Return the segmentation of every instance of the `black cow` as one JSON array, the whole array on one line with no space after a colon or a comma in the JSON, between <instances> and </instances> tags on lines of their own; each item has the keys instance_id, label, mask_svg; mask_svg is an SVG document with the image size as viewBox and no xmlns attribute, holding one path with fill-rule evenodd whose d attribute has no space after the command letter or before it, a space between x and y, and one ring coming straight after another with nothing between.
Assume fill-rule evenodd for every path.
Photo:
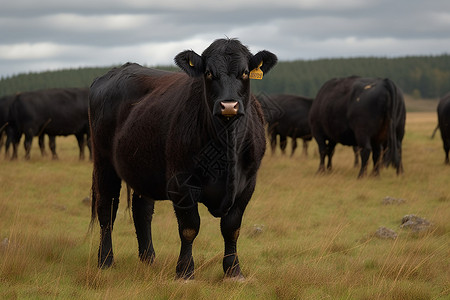
<instances>
[{"instance_id":1,"label":"black cow","mask_svg":"<svg viewBox=\"0 0 450 300\"><path fill-rule=\"evenodd\" d=\"M450 138L450 92L443 97L439 101L437 109L438 121L438 127L440 130L443 143L443 146L445 154L445 164L449 164Z\"/></svg>"},{"instance_id":2,"label":"black cow","mask_svg":"<svg viewBox=\"0 0 450 300\"><path fill-rule=\"evenodd\" d=\"M55 140L55 136L65 136L74 134L77 139L80 151L79 158L84 160L84 147L86 143L86 134L87 136L87 144L90 151L90 135L88 119L88 95L89 89L85 88L65 88L61 89L51 89L20 93L16 97L10 108L9 123L13 140L13 154L12 159L17 159L17 147L22 134L26 135L24 143L26 153L25 158L29 160L32 141L34 136L39 136L39 146L44 154L43 145L44 134L49 135L49 146L52 152L53 159L57 159Z\"/></svg>"},{"instance_id":3,"label":"black cow","mask_svg":"<svg viewBox=\"0 0 450 300\"><path fill-rule=\"evenodd\" d=\"M277 136L280 136L280 147L284 155L287 144L287 137L292 137L292 147L291 156L293 155L295 150L297 147L297 138L303 139L303 154L307 156L307 142L311 140L312 138L311 132L308 120L308 116L312 103L313 99L294 95L282 94L267 96L262 95L257 98L261 103L268 126L267 130L269 135L272 152L274 154L277 143ZM272 108L277 107L277 109Z\"/></svg>"},{"instance_id":4,"label":"black cow","mask_svg":"<svg viewBox=\"0 0 450 300\"><path fill-rule=\"evenodd\" d=\"M328 156L328 163L327 168L331 170L331 162L335 147L337 143L359 147L361 160L361 167L358 177L362 177L366 172L368 161L371 151L374 165L373 174L378 176L381 157L386 165L393 164L399 174L403 172L402 159L402 142L406 116L404 100L401 90L389 79L371 78L354 77L332 79L326 82L320 89L312 105L309 117L312 133L318 144L320 155L319 172L324 172L325 157Z\"/></svg>"},{"instance_id":5,"label":"black cow","mask_svg":"<svg viewBox=\"0 0 450 300\"><path fill-rule=\"evenodd\" d=\"M223 267L226 276L241 278L242 274L237 256L236 247L243 214L255 188L257 171L265 151L264 121L260 105L250 93L250 77L258 71L266 73L274 66L277 60L275 55L267 51L262 51L254 55L236 39L221 39L214 42L200 55L188 50L179 53L175 58L175 63L187 74L162 71L128 63L95 80L91 86L89 107L93 149L92 222L98 217L101 235L98 257L99 267L109 267L113 262L111 234L117 210L122 180L133 189L132 210L139 248L139 256L142 261L153 262L155 255L151 234L151 223L155 200L171 199L178 222L181 249L176 269L177 277L186 279L192 278L194 271L192 244L199 231L200 219L197 206L199 202L205 205L213 216L221 218L221 230L225 243Z\"/></svg>"},{"instance_id":6,"label":"black cow","mask_svg":"<svg viewBox=\"0 0 450 300\"><path fill-rule=\"evenodd\" d=\"M15 96L13 95L7 95L9 96L4 96L0 98L0 149L5 143L5 158L7 155L10 144L11 141L9 137L7 137L6 133L8 126L8 120L9 110L11 105L14 100ZM5 142L5 138L6 136L6 140Z\"/></svg>"}]
</instances>

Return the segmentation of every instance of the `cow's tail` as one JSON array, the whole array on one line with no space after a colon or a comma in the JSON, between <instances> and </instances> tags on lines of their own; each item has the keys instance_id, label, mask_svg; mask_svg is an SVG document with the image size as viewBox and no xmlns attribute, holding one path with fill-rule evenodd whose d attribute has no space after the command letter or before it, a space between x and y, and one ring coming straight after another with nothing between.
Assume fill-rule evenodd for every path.
<instances>
[{"instance_id":1,"label":"cow's tail","mask_svg":"<svg viewBox=\"0 0 450 300\"><path fill-rule=\"evenodd\" d=\"M96 166L94 166L92 182L91 195L91 218L89 228L89 232L92 232L94 224L97 218L97 199L96 184L94 172L96 172L95 167Z\"/></svg>"},{"instance_id":2,"label":"cow's tail","mask_svg":"<svg viewBox=\"0 0 450 300\"><path fill-rule=\"evenodd\" d=\"M401 145L398 141L400 137L397 136L397 126L401 120L403 108L403 96L401 93L392 81L386 78L384 81L385 86L389 92L390 98L390 106L388 110L388 119L390 120L389 129L389 135L387 143L387 149L384 149L385 152L383 157L384 163L388 167L391 163L395 169L396 167L397 173L400 173L402 168L401 155Z\"/></svg>"},{"instance_id":3,"label":"cow's tail","mask_svg":"<svg viewBox=\"0 0 450 300\"><path fill-rule=\"evenodd\" d=\"M97 218L97 200L98 194L97 190L96 173L95 155L92 155L93 165L92 179L91 196L91 218L89 228L89 232L92 232L94 224ZM88 108L88 113L89 127L90 137L94 137L93 133L92 124L91 111L89 107L90 105L90 96L88 99L89 103ZM91 153L94 154L95 152L95 148L93 139L91 138Z\"/></svg>"},{"instance_id":4,"label":"cow's tail","mask_svg":"<svg viewBox=\"0 0 450 300\"><path fill-rule=\"evenodd\" d=\"M439 123L434 130L430 138L430 139L434 139L436 133L439 128Z\"/></svg>"},{"instance_id":5,"label":"cow's tail","mask_svg":"<svg viewBox=\"0 0 450 300\"><path fill-rule=\"evenodd\" d=\"M52 120L50 117L44 124L37 135L37 136L41 136L45 129L49 124Z\"/></svg>"},{"instance_id":6,"label":"cow's tail","mask_svg":"<svg viewBox=\"0 0 450 300\"><path fill-rule=\"evenodd\" d=\"M126 183L127 197L127 206L126 211L128 211L128 213L130 220L132 220L131 209L131 198L132 188L128 185L130 184Z\"/></svg>"}]
</instances>

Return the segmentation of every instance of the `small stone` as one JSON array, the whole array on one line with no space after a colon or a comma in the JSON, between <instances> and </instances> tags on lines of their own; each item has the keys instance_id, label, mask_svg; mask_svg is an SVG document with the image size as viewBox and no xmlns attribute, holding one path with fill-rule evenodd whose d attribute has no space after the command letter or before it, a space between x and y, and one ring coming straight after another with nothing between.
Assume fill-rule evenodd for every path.
<instances>
[{"instance_id":1,"label":"small stone","mask_svg":"<svg viewBox=\"0 0 450 300\"><path fill-rule=\"evenodd\" d=\"M398 204L402 204L406 202L404 199L391 197L390 196L386 196L383 200L382 203L385 205Z\"/></svg>"},{"instance_id":2,"label":"small stone","mask_svg":"<svg viewBox=\"0 0 450 300\"><path fill-rule=\"evenodd\" d=\"M396 232L388 228L384 227L379 227L377 231L375 232L375 236L379 238L386 239L396 239L398 235L397 234Z\"/></svg>"},{"instance_id":3,"label":"small stone","mask_svg":"<svg viewBox=\"0 0 450 300\"><path fill-rule=\"evenodd\" d=\"M85 197L82 201L82 202L84 205L89 206L91 205L91 201L90 197Z\"/></svg>"},{"instance_id":4,"label":"small stone","mask_svg":"<svg viewBox=\"0 0 450 300\"><path fill-rule=\"evenodd\" d=\"M8 238L4 238L1 243L2 248L3 247L7 247L9 244L9 239Z\"/></svg>"},{"instance_id":5,"label":"small stone","mask_svg":"<svg viewBox=\"0 0 450 300\"><path fill-rule=\"evenodd\" d=\"M431 223L427 220L416 215L412 214L408 215L405 215L402 219L400 228L408 228L412 230L417 232L426 230L430 228L431 227Z\"/></svg>"},{"instance_id":6,"label":"small stone","mask_svg":"<svg viewBox=\"0 0 450 300\"><path fill-rule=\"evenodd\" d=\"M264 226L264 225L259 224L255 224L254 226L253 224L253 228L250 234L250 236L257 236L261 234L262 234Z\"/></svg>"}]
</instances>

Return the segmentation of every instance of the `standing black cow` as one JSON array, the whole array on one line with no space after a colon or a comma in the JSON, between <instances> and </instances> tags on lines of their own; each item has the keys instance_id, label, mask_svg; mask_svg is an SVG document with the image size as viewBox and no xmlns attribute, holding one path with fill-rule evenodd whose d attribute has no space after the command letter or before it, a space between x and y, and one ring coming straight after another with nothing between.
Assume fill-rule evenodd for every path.
<instances>
[{"instance_id":1,"label":"standing black cow","mask_svg":"<svg viewBox=\"0 0 450 300\"><path fill-rule=\"evenodd\" d=\"M253 55L236 39L221 39L214 42L200 55L187 50L175 56L175 63L186 73L175 73L145 68L135 64L126 64L95 80L91 87L89 108L92 137L94 167L93 171L92 222L98 217L101 235L98 259L99 267L109 267L113 262L111 234L117 210L122 179L133 189L132 209L138 242L140 260L152 263L155 255L151 235L151 223L155 200L172 199L177 220L181 245L176 271L178 277L187 279L193 277L194 265L192 254L192 244L199 231L200 219L197 206L199 202L204 204L213 216L221 218L221 230L225 243L223 266L226 276L242 278L236 250L236 245L244 211L254 191L257 171L265 150L264 120L259 104L251 94L249 76L268 71L276 64L277 57L266 50Z\"/></svg>"},{"instance_id":2,"label":"standing black cow","mask_svg":"<svg viewBox=\"0 0 450 300\"><path fill-rule=\"evenodd\" d=\"M15 96L13 95L9 95L0 98L0 150L4 143L5 145L5 158L7 155L10 144L11 141L9 136L6 135L7 130L8 126L8 122L9 110L11 105L14 100ZM5 140L5 136L7 136L6 141Z\"/></svg>"},{"instance_id":3,"label":"standing black cow","mask_svg":"<svg viewBox=\"0 0 450 300\"><path fill-rule=\"evenodd\" d=\"M399 174L403 171L401 155L402 145L406 115L403 95L399 88L389 79L371 78L363 78L354 76L345 78L331 79L324 84L319 91L313 103L310 113L310 122L312 133L318 144L320 155L319 172L324 172L325 157L328 156L328 163L327 168L331 170L331 162L335 147L337 143L358 147L361 155L361 167L358 177L364 176L371 151L374 165L373 174L379 175L379 164L382 156L386 165L393 164Z\"/></svg>"},{"instance_id":4,"label":"standing black cow","mask_svg":"<svg viewBox=\"0 0 450 300\"><path fill-rule=\"evenodd\" d=\"M261 102L262 106L268 126L267 130L269 135L272 152L274 154L277 142L277 136L280 136L280 147L284 155L287 144L287 137L292 137L292 147L291 156L293 155L295 150L297 147L297 138L303 139L303 154L307 156L307 142L311 140L312 138L310 127L308 120L308 116L312 103L313 99L294 95L282 94L277 95L265 96L263 94L257 98Z\"/></svg>"},{"instance_id":5,"label":"standing black cow","mask_svg":"<svg viewBox=\"0 0 450 300\"><path fill-rule=\"evenodd\" d=\"M449 164L450 138L450 92L443 97L439 101L437 109L438 121L438 127L440 130L443 143L443 146L445 154L445 164Z\"/></svg>"},{"instance_id":6,"label":"standing black cow","mask_svg":"<svg viewBox=\"0 0 450 300\"><path fill-rule=\"evenodd\" d=\"M87 143L90 151L90 136L88 117L88 94L89 90L86 88L66 88L62 89L51 89L20 93L16 97L10 108L9 123L13 140L13 159L17 159L17 146L23 133L25 136L24 144L26 152L25 158L29 160L32 140L34 136L39 136L39 142L42 153L43 151L43 142L44 134L49 135L49 146L52 152L53 158L57 159L55 140L55 136L65 136L74 134L77 139L80 151L79 158L84 160L84 147L86 143L86 134L87 136Z\"/></svg>"}]
</instances>

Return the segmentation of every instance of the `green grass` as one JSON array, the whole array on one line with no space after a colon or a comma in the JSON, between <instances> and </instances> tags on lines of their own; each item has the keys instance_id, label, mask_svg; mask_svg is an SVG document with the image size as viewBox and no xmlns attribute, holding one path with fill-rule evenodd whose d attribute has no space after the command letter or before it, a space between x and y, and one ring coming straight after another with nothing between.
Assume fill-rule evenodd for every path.
<instances>
[{"instance_id":1,"label":"green grass","mask_svg":"<svg viewBox=\"0 0 450 300\"><path fill-rule=\"evenodd\" d=\"M224 281L221 263L224 248L218 221L200 205L201 225L200 233L194 243L194 257L196 265L196 279L191 282L175 280L175 267L179 249L177 224L169 201L157 202L153 224L156 261L150 267L139 262L134 228L123 196L113 234L116 266L108 270L97 270L96 264L99 236L98 225L89 235L90 207L82 201L90 194L92 164L86 161L79 162L75 137L57 138L59 161L40 157L35 140L31 161L24 161L22 146L18 161L0 160L0 281L0 299L308 299L450 299L450 167L443 164L444 158L441 137L429 138L437 122L435 112L408 114L405 139L403 145L405 174L398 178L393 169L382 169L380 177L356 179L358 170L353 168L353 155L350 147L337 146L334 161L334 169L331 174L315 175L318 165L317 146L311 142L308 157L303 157L300 150L292 158L268 151L259 174L257 188L245 213L238 246L242 269L246 276L245 282ZM416 214L432 222L433 226L426 232L415 233L400 227L402 217L407 214ZM378 239L374 234L381 225L398 233L397 240ZM382 200L387 196L405 199L403 204L383 205Z\"/></svg>"}]
</instances>

